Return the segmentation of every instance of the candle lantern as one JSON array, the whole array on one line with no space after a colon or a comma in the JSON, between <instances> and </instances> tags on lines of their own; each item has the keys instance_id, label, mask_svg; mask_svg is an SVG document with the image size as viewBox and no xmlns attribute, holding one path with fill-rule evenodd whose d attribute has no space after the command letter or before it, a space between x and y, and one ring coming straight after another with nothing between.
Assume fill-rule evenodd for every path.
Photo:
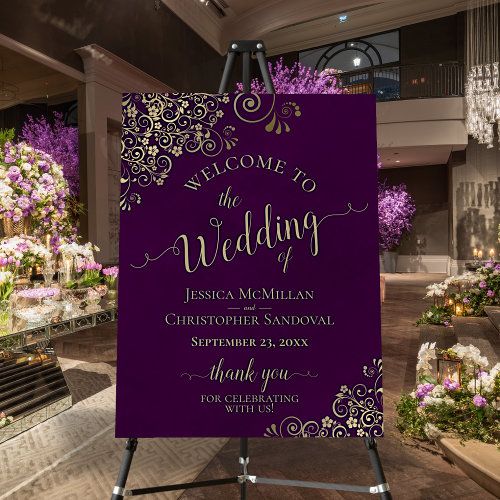
<instances>
[{"instance_id":1,"label":"candle lantern","mask_svg":"<svg viewBox=\"0 0 500 500\"><path fill-rule=\"evenodd\" d=\"M463 305L460 303L456 302L455 305L455 315L458 316L462 316L463 314Z\"/></svg>"},{"instance_id":2,"label":"candle lantern","mask_svg":"<svg viewBox=\"0 0 500 500\"><path fill-rule=\"evenodd\" d=\"M491 250L490 248L489 255L492 260L493 259L495 254L495 252L493 248Z\"/></svg>"},{"instance_id":3,"label":"candle lantern","mask_svg":"<svg viewBox=\"0 0 500 500\"><path fill-rule=\"evenodd\" d=\"M476 260L478 255L478 251L477 248L474 248L473 250L473 254L474 260Z\"/></svg>"},{"instance_id":4,"label":"candle lantern","mask_svg":"<svg viewBox=\"0 0 500 500\"><path fill-rule=\"evenodd\" d=\"M438 383L442 384L445 379L461 384L461 380L462 362L459 358L452 356L446 353L441 354L443 355L437 357L437 377Z\"/></svg>"},{"instance_id":5,"label":"candle lantern","mask_svg":"<svg viewBox=\"0 0 500 500\"><path fill-rule=\"evenodd\" d=\"M483 251L481 250L479 250L477 254L479 260L481 260L483 257Z\"/></svg>"}]
</instances>

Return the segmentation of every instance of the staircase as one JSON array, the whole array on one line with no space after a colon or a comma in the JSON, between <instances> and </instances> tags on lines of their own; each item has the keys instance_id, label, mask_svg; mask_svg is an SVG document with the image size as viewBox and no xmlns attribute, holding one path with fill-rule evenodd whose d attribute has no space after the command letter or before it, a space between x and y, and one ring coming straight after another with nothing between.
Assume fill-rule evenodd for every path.
<instances>
[{"instance_id":1,"label":"staircase","mask_svg":"<svg viewBox=\"0 0 500 500\"><path fill-rule=\"evenodd\" d=\"M500 333L494 325L489 316L486 317L454 317L452 322L455 335L459 343L466 346L472 344L480 350L482 355L487 357L489 362L490 368L500 361ZM499 312L500 319L500 308L496 308Z\"/></svg>"},{"instance_id":2,"label":"staircase","mask_svg":"<svg viewBox=\"0 0 500 500\"><path fill-rule=\"evenodd\" d=\"M22 432L70 407L71 403L71 396L62 372L54 356L24 353L14 353L12 357L4 359L0 357L0 411L15 419L12 423L0 429L0 443Z\"/></svg>"}]
</instances>

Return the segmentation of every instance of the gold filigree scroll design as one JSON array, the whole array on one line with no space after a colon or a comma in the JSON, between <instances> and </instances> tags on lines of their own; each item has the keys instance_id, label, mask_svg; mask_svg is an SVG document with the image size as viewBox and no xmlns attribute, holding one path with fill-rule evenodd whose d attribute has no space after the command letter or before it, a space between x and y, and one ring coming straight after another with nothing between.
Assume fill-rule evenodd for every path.
<instances>
[{"instance_id":1,"label":"gold filigree scroll design","mask_svg":"<svg viewBox=\"0 0 500 500\"><path fill-rule=\"evenodd\" d=\"M242 121L253 124L262 122L266 122L265 129L268 133L273 131L279 135L283 130L288 133L291 129L287 121L293 116L297 117L301 116L300 106L295 102L291 101L285 101L276 109L276 95L272 94L269 100L269 106L264 104L259 94L238 94L234 100L233 106L235 113Z\"/></svg>"},{"instance_id":2,"label":"gold filigree scroll design","mask_svg":"<svg viewBox=\"0 0 500 500\"><path fill-rule=\"evenodd\" d=\"M341 386L340 391L336 394L332 404L332 413L319 420L304 421L294 416L285 417L279 425L273 424L265 430L264 437L362 437L367 436L378 437L383 435L383 424L382 399L383 395L382 382L382 359L373 359L372 364L363 366L363 373L365 377L372 379L370 385L358 384L350 388L345 385Z\"/></svg>"},{"instance_id":3,"label":"gold filigree scroll design","mask_svg":"<svg viewBox=\"0 0 500 500\"><path fill-rule=\"evenodd\" d=\"M233 137L235 126L226 125L220 133L214 127L224 114L222 106L231 100L227 94L218 95L206 94L168 94L150 93L148 94L124 94L123 101L121 154L122 162L121 189L120 205L122 210L131 210L133 204L141 204L141 196L137 191L137 187L145 188L153 184L162 186L171 171L173 160L183 154L200 152L207 157L217 156L223 149L229 150L236 145L238 139Z\"/></svg>"}]
</instances>

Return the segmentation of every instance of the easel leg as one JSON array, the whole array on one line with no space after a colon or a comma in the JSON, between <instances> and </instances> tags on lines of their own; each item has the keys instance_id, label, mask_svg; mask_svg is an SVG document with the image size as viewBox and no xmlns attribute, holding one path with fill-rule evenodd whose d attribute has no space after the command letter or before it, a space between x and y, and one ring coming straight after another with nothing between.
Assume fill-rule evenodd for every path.
<instances>
[{"instance_id":1,"label":"easel leg","mask_svg":"<svg viewBox=\"0 0 500 500\"><path fill-rule=\"evenodd\" d=\"M365 444L367 448L370 461L375 474L378 485L386 485L386 480L385 475L383 470L380 458L378 453L377 446L375 439L371 437L365 437ZM382 491L380 494L380 498L383 500L392 500L392 494L388 491Z\"/></svg>"},{"instance_id":2,"label":"easel leg","mask_svg":"<svg viewBox=\"0 0 500 500\"><path fill-rule=\"evenodd\" d=\"M127 440L125 450L120 468L117 481L112 494L111 500L122 500L124 497L124 491L130 468L134 453L136 450L138 442L136 438L131 438Z\"/></svg>"},{"instance_id":3,"label":"easel leg","mask_svg":"<svg viewBox=\"0 0 500 500\"><path fill-rule=\"evenodd\" d=\"M248 453L248 438L240 438L240 454L239 461L241 468L241 475L245 476L248 473L247 468L249 460ZM247 500L247 482L243 481L240 485L240 500Z\"/></svg>"}]
</instances>

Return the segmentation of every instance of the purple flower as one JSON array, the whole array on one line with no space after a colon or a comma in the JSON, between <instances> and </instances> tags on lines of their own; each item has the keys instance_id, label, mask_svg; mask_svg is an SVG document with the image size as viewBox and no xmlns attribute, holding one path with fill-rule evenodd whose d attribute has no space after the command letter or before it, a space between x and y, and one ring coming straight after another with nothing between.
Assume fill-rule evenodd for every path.
<instances>
[{"instance_id":1,"label":"purple flower","mask_svg":"<svg viewBox=\"0 0 500 500\"><path fill-rule=\"evenodd\" d=\"M54 180L52 176L48 173L43 173L40 179L41 183L42 182L49 185L54 183Z\"/></svg>"},{"instance_id":2,"label":"purple flower","mask_svg":"<svg viewBox=\"0 0 500 500\"><path fill-rule=\"evenodd\" d=\"M271 77L277 94L341 94L346 92L340 86L339 82L333 69L327 69L321 72L315 71L304 65L299 62L295 62L291 67L285 66L282 57L273 64L268 62ZM267 93L263 83L255 78L251 83L251 92L259 94ZM238 82L237 87L240 92L243 90L242 84Z\"/></svg>"},{"instance_id":3,"label":"purple flower","mask_svg":"<svg viewBox=\"0 0 500 500\"><path fill-rule=\"evenodd\" d=\"M500 264L495 265L495 268L494 268L496 271L500 271Z\"/></svg>"},{"instance_id":4,"label":"purple flower","mask_svg":"<svg viewBox=\"0 0 500 500\"><path fill-rule=\"evenodd\" d=\"M119 272L119 268L117 266L113 266L113 267L106 268L102 270L103 274L106 276L110 276L115 278L117 277Z\"/></svg>"},{"instance_id":5,"label":"purple flower","mask_svg":"<svg viewBox=\"0 0 500 500\"><path fill-rule=\"evenodd\" d=\"M53 122L49 123L45 117L38 118L34 119L32 116L28 116L28 121L24 123L20 137L34 147L49 154L41 156L43 163L39 162L40 168L43 172L48 172L50 168L49 162L54 161L63 166L63 173L69 185L70 193L73 196L77 196L79 191L79 165L78 142L78 129L75 127L67 126L64 122L62 113L55 112Z\"/></svg>"},{"instance_id":6,"label":"purple flower","mask_svg":"<svg viewBox=\"0 0 500 500\"><path fill-rule=\"evenodd\" d=\"M25 210L32 208L32 204L29 198L25 196L20 196L22 197L19 197L17 202L20 209Z\"/></svg>"},{"instance_id":7,"label":"purple flower","mask_svg":"<svg viewBox=\"0 0 500 500\"><path fill-rule=\"evenodd\" d=\"M484 397L479 394L477 394L473 397L472 401L475 406L479 408L485 407L487 405L487 401Z\"/></svg>"},{"instance_id":8,"label":"purple flower","mask_svg":"<svg viewBox=\"0 0 500 500\"><path fill-rule=\"evenodd\" d=\"M492 290L488 290L487 292L487 296L490 297L490 298L495 296L495 292Z\"/></svg>"},{"instance_id":9,"label":"purple flower","mask_svg":"<svg viewBox=\"0 0 500 500\"><path fill-rule=\"evenodd\" d=\"M450 379L446 378L443 383L443 385L447 390L451 391L455 391L459 389L460 388L460 384L457 382Z\"/></svg>"},{"instance_id":10,"label":"purple flower","mask_svg":"<svg viewBox=\"0 0 500 500\"><path fill-rule=\"evenodd\" d=\"M9 179L13 182L15 182L22 178L20 173L20 169L16 166L14 165L9 168L7 175Z\"/></svg>"},{"instance_id":11,"label":"purple flower","mask_svg":"<svg viewBox=\"0 0 500 500\"><path fill-rule=\"evenodd\" d=\"M434 384L430 383L427 383L423 384L419 384L416 389L415 394L417 398L421 399L424 397L434 389Z\"/></svg>"},{"instance_id":12,"label":"purple flower","mask_svg":"<svg viewBox=\"0 0 500 500\"><path fill-rule=\"evenodd\" d=\"M470 303L470 299L468 297L464 297L463 299L463 303L465 304L469 304Z\"/></svg>"},{"instance_id":13,"label":"purple flower","mask_svg":"<svg viewBox=\"0 0 500 500\"><path fill-rule=\"evenodd\" d=\"M2 266L6 266L8 263L8 261L6 257L1 257L0 260L0 265Z\"/></svg>"},{"instance_id":14,"label":"purple flower","mask_svg":"<svg viewBox=\"0 0 500 500\"><path fill-rule=\"evenodd\" d=\"M492 268L494 263L492 260L488 260L490 261L486 262L484 267L487 268Z\"/></svg>"},{"instance_id":15,"label":"purple flower","mask_svg":"<svg viewBox=\"0 0 500 500\"><path fill-rule=\"evenodd\" d=\"M486 288L487 285L485 281L481 281L479 284L479 287L483 289Z\"/></svg>"},{"instance_id":16,"label":"purple flower","mask_svg":"<svg viewBox=\"0 0 500 500\"><path fill-rule=\"evenodd\" d=\"M416 208L413 199L407 191L405 185L401 184L397 186L387 186L382 183L379 187L378 196L379 239L382 249L387 250L391 250L399 245L404 233L410 231L412 226L411 221L415 213Z\"/></svg>"}]
</instances>

